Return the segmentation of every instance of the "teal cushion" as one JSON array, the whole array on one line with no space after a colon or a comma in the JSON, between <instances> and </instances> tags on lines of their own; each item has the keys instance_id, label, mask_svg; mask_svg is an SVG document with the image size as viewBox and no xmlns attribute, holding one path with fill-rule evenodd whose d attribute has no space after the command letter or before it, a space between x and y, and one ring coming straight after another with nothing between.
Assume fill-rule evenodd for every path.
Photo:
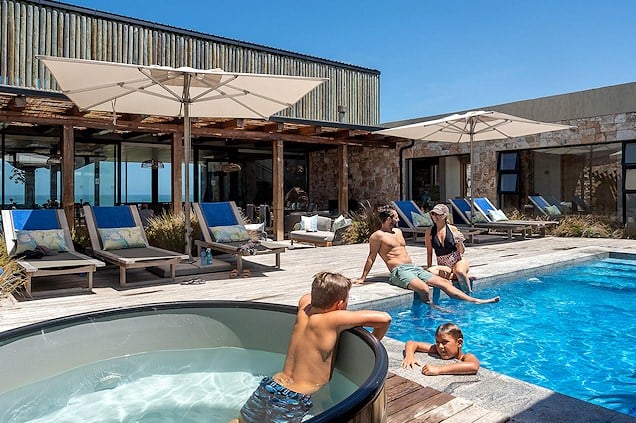
<instances>
[{"instance_id":1,"label":"teal cushion","mask_svg":"<svg viewBox=\"0 0 636 423\"><path fill-rule=\"evenodd\" d=\"M498 209L496 210L491 210L488 212L493 222L507 221L509 220L508 218L502 210Z\"/></svg>"},{"instance_id":2,"label":"teal cushion","mask_svg":"<svg viewBox=\"0 0 636 423\"><path fill-rule=\"evenodd\" d=\"M211 234L212 234L216 242L230 242L247 241L251 239L249 233L243 225L230 225L228 226L218 226L210 227Z\"/></svg>"},{"instance_id":3,"label":"teal cushion","mask_svg":"<svg viewBox=\"0 0 636 423\"><path fill-rule=\"evenodd\" d=\"M58 252L68 251L68 249L64 235L64 231L61 229L52 229L48 230L20 230L16 231L16 255L28 250L34 250L38 246L43 246Z\"/></svg>"},{"instance_id":4,"label":"teal cushion","mask_svg":"<svg viewBox=\"0 0 636 423\"><path fill-rule=\"evenodd\" d=\"M344 226L346 226L346 220L343 215L340 215L333 221L331 229L332 232L336 232L339 229Z\"/></svg>"},{"instance_id":5,"label":"teal cushion","mask_svg":"<svg viewBox=\"0 0 636 423\"><path fill-rule=\"evenodd\" d=\"M99 228L98 231L102 241L103 246L103 250L111 250L133 248L142 248L147 246L146 242L143 235L142 229L138 227L124 227L120 228Z\"/></svg>"},{"instance_id":6,"label":"teal cushion","mask_svg":"<svg viewBox=\"0 0 636 423\"><path fill-rule=\"evenodd\" d=\"M428 213L422 214L421 214L417 212L411 211L411 220L414 226L419 227L425 227L432 226L433 224L432 220L429 214Z\"/></svg>"},{"instance_id":7,"label":"teal cushion","mask_svg":"<svg viewBox=\"0 0 636 423\"><path fill-rule=\"evenodd\" d=\"M480 211L476 211L473 222L476 223L487 223L489 222L486 218ZM470 219L471 213L470 211L467 211L466 214L468 218L469 219Z\"/></svg>"},{"instance_id":8,"label":"teal cushion","mask_svg":"<svg viewBox=\"0 0 636 423\"><path fill-rule=\"evenodd\" d=\"M545 209L549 216L561 216L562 214L558 207L554 205L553 205L546 207L546 209Z\"/></svg>"}]
</instances>

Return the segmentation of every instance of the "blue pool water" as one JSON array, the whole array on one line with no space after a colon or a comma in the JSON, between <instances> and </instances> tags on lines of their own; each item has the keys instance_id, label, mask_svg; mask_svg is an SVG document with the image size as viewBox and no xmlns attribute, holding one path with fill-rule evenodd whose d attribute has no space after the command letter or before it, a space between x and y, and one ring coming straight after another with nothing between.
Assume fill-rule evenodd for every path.
<instances>
[{"instance_id":1,"label":"blue pool water","mask_svg":"<svg viewBox=\"0 0 636 423\"><path fill-rule=\"evenodd\" d=\"M435 329L441 323L453 321L461 327L465 335L464 352L474 353L480 360L483 367L592 403L623 413L636 416L636 260L609 259L580 266L564 268L553 273L504 283L497 283L481 288L478 282L475 297L501 296L501 303L478 306L455 300L443 299L439 304L450 309L450 313L429 310L428 306L416 300L412 305L388 310L393 320L388 336L403 341L411 339L433 342Z\"/></svg>"}]
</instances>

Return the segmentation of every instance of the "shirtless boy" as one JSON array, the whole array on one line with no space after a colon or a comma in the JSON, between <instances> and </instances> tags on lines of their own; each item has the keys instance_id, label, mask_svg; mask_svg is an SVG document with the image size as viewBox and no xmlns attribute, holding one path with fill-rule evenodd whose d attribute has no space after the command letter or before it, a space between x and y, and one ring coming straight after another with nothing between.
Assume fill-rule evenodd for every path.
<instances>
[{"instance_id":1,"label":"shirtless boy","mask_svg":"<svg viewBox=\"0 0 636 423\"><path fill-rule=\"evenodd\" d=\"M283 370L271 377L265 377L241 410L239 418L232 422L276 422L280 421L299 422L308 414L312 405L311 396L329 382L333 368L335 348L338 338L342 331L358 326L373 327L372 333L379 341L387 333L391 320L390 315L384 312L366 310L346 311L351 281L340 274L321 272L316 275L312 284L311 294L305 294L299 301L296 321L291 335Z\"/></svg>"},{"instance_id":2,"label":"shirtless boy","mask_svg":"<svg viewBox=\"0 0 636 423\"><path fill-rule=\"evenodd\" d=\"M472 297L455 287L450 281L439 276L434 275L413 263L406 249L406 242L401 231L397 226L399 220L397 211L387 205L380 210L379 215L382 222L382 227L371 235L369 239L370 250L360 279L351 281L357 284L364 283L378 254L383 260L391 273L390 283L401 288L413 290L418 293L422 301L434 306L431 287L437 287L441 289L450 297L480 304L499 302L499 296L487 299L480 299Z\"/></svg>"},{"instance_id":3,"label":"shirtless boy","mask_svg":"<svg viewBox=\"0 0 636 423\"><path fill-rule=\"evenodd\" d=\"M405 346L405 357L401 365L404 368L412 368L414 364L418 366L422 365L415 359L415 352L425 352L432 355L436 355L445 360L455 359L455 362L445 365L440 365L425 364L422 368L422 373L430 376L447 374L458 375L469 375L476 374L480 366L480 363L476 356L462 351L464 337L460 328L453 323L446 323L439 326L436 331L434 344L424 342L408 341Z\"/></svg>"}]
</instances>

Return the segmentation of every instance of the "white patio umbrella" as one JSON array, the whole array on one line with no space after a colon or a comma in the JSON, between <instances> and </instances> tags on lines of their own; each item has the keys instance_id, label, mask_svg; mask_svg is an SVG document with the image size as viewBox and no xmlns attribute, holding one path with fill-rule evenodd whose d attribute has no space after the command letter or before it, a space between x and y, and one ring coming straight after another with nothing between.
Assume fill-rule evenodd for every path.
<instances>
[{"instance_id":1,"label":"white patio umbrella","mask_svg":"<svg viewBox=\"0 0 636 423\"><path fill-rule=\"evenodd\" d=\"M190 117L217 117L267 119L272 115L291 106L312 90L327 80L323 78L228 72L218 69L203 70L186 67L176 68L160 66L146 66L47 56L37 56L53 74L64 94L76 104L80 110L90 110L123 113L169 116L182 116L184 120L184 136L186 248L189 255L191 247L189 167L191 147Z\"/></svg>"},{"instance_id":2,"label":"white patio umbrella","mask_svg":"<svg viewBox=\"0 0 636 423\"><path fill-rule=\"evenodd\" d=\"M506 139L553 131L576 128L572 126L536 121L494 111L471 111L461 114L454 114L443 118L380 130L374 133L416 140L453 143L470 142L471 184L471 222L473 221L474 209L472 180L473 150L473 141L494 140Z\"/></svg>"}]
</instances>

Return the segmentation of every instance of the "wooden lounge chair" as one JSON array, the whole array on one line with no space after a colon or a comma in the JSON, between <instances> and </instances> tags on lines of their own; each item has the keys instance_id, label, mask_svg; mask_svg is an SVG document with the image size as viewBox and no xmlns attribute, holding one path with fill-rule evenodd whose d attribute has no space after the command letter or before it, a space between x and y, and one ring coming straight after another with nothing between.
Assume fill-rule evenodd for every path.
<instances>
[{"instance_id":1,"label":"wooden lounge chair","mask_svg":"<svg viewBox=\"0 0 636 423\"><path fill-rule=\"evenodd\" d=\"M219 230L236 228L235 234L242 234L245 232L238 227L245 229L239 210L233 201L221 202L193 203L192 206L199 223L203 240L194 240L199 255L202 248L209 248L216 251L236 256L236 264L238 273L243 275L243 257L252 255L275 254L276 258L276 268L280 268L280 254L286 251L287 245L268 240L259 240L255 248L243 248L249 240L248 238L235 241L225 240L217 240L212 231L216 231L218 236Z\"/></svg>"},{"instance_id":2,"label":"wooden lounge chair","mask_svg":"<svg viewBox=\"0 0 636 423\"><path fill-rule=\"evenodd\" d=\"M412 234L415 240L417 240L417 235L420 234L424 235L427 229L432 226L433 222L427 212L422 211L413 200L399 200L389 202L396 210L400 219L398 226L404 233ZM418 214L421 218L422 222L418 226L413 220L414 214Z\"/></svg>"},{"instance_id":3,"label":"wooden lounge chair","mask_svg":"<svg viewBox=\"0 0 636 423\"><path fill-rule=\"evenodd\" d=\"M478 197L473 200L476 209L482 213L488 220L494 223L504 222L504 223L524 225L532 230L537 230L541 236L545 236L547 228L558 225L558 221L532 220L510 220L507 216L493 205L487 197ZM500 216L500 220L495 219L495 216Z\"/></svg>"},{"instance_id":4,"label":"wooden lounge chair","mask_svg":"<svg viewBox=\"0 0 636 423\"><path fill-rule=\"evenodd\" d=\"M97 267L105 266L104 262L97 260L75 251L69 227L63 210L49 209L40 209L36 210L2 210L2 219L8 256L20 256L25 250L34 251L38 245L57 252L50 255L44 255L40 258L15 258L16 263L24 270L26 275L25 288L27 295L31 297L32 285L32 278L45 276L86 273L87 277L87 286L81 289L91 291L93 284L93 274ZM62 292L62 288L55 291Z\"/></svg>"},{"instance_id":5,"label":"wooden lounge chair","mask_svg":"<svg viewBox=\"0 0 636 423\"><path fill-rule=\"evenodd\" d=\"M585 214L589 214L591 213L591 209L588 205L580 196L576 195L572 196L572 201L576 207L576 211L579 213Z\"/></svg>"},{"instance_id":6,"label":"wooden lounge chair","mask_svg":"<svg viewBox=\"0 0 636 423\"><path fill-rule=\"evenodd\" d=\"M505 232L508 240L513 239L513 234L519 234L522 238L526 238L531 229L528 225L524 224L505 222L491 222L475 207L476 212L480 214L474 213L481 218L471 223L471 212L472 208L470 202L464 198L448 199L453 209L454 224L458 224L471 225L475 228L480 228L488 230L488 232L495 231Z\"/></svg>"},{"instance_id":7,"label":"wooden lounge chair","mask_svg":"<svg viewBox=\"0 0 636 423\"><path fill-rule=\"evenodd\" d=\"M559 217L563 216L562 210L555 205L548 202L543 196L539 195L533 195L527 197L537 210L543 215L547 217L554 218L558 219Z\"/></svg>"},{"instance_id":8,"label":"wooden lounge chair","mask_svg":"<svg viewBox=\"0 0 636 423\"><path fill-rule=\"evenodd\" d=\"M83 207L93 250L93 255L110 263L115 264L120 268L119 282L122 287L126 285L126 270L132 268L143 268L157 266L170 265L171 281L175 278L177 265L180 261L189 259L189 255L149 246L138 211L136 206L103 206L95 207L87 205Z\"/></svg>"}]
</instances>

